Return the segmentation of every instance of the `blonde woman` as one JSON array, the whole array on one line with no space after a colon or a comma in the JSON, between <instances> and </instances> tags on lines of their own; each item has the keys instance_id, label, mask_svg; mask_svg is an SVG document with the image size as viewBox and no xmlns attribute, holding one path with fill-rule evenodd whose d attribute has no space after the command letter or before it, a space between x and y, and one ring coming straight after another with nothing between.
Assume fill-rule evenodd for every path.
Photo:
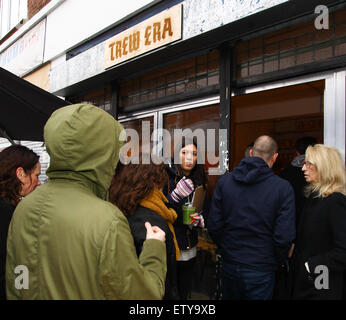
<instances>
[{"instance_id":1,"label":"blonde woman","mask_svg":"<svg viewBox=\"0 0 346 320\"><path fill-rule=\"evenodd\" d=\"M345 281L344 277L346 266L346 210L345 167L340 152L335 148L319 144L307 148L305 160L302 168L305 178L308 183L306 190L307 201L302 212L301 220L298 227L295 248L293 256L291 272L292 280L292 299L342 299Z\"/></svg>"}]
</instances>

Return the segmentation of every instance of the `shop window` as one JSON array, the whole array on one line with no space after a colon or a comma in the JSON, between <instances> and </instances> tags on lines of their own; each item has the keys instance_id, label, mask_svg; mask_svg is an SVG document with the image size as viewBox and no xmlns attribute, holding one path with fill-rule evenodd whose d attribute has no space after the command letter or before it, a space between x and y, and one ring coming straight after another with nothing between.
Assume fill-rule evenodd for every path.
<instances>
[{"instance_id":1,"label":"shop window","mask_svg":"<svg viewBox=\"0 0 346 320\"><path fill-rule=\"evenodd\" d=\"M163 127L170 132L170 136L174 136L174 129L190 129L193 131L197 129L202 129L205 134L204 148L200 145L200 152L205 154L205 167L208 174L208 169L212 167L214 168L218 167L219 146L219 138L218 134L219 124L219 105L210 105L212 106L207 106L169 113L164 115L163 122ZM215 246L206 229L197 228L198 230L198 242L197 247L198 253L198 257L208 257L206 261L204 258L198 262L202 271L207 267L211 267L212 272L211 272L209 285L211 289L209 292L215 292L215 258ZM207 144L207 129L214 129L216 134L215 137L215 150L211 150L205 147ZM220 176L214 175L208 175L208 183L207 187L210 198L212 197L215 187ZM202 292L202 288L199 284L201 280L200 276L194 278L193 285L193 290L199 297ZM166 141L164 136L164 144L171 142L171 152L172 156L176 145L176 141ZM213 297L212 293L210 293L209 299ZM209 158L212 163L207 162Z\"/></svg>"},{"instance_id":2,"label":"shop window","mask_svg":"<svg viewBox=\"0 0 346 320\"><path fill-rule=\"evenodd\" d=\"M313 20L275 32L271 34L264 35L258 38L252 39L238 43L236 47L236 76L238 79L283 70L305 64L322 61L335 57L346 55L346 9L330 14L329 25L329 30L317 30L314 26Z\"/></svg>"},{"instance_id":3,"label":"shop window","mask_svg":"<svg viewBox=\"0 0 346 320\"><path fill-rule=\"evenodd\" d=\"M126 149L127 154L122 154L123 157L128 158L136 156L141 153L150 153L153 149L153 142L151 139L153 133L154 127L154 116L151 116L138 119L128 120L121 123L124 129L131 129L136 131L138 135L139 140L139 144L132 144L130 149ZM150 122L150 128L148 137L143 137L143 125L144 121ZM132 138L128 134L127 138L126 143L130 143Z\"/></svg>"},{"instance_id":4,"label":"shop window","mask_svg":"<svg viewBox=\"0 0 346 320\"><path fill-rule=\"evenodd\" d=\"M120 99L119 104L120 108L170 96L177 95L185 92L189 92L212 86L219 86L219 52L215 50L207 54L194 58L185 61L162 69L157 70L143 76L138 77L126 80L120 84Z\"/></svg>"},{"instance_id":5,"label":"shop window","mask_svg":"<svg viewBox=\"0 0 346 320\"><path fill-rule=\"evenodd\" d=\"M72 97L68 97L67 100L72 103L82 103L91 104L101 108L102 109L108 112L110 112L111 108L111 103L112 91L110 86L109 86L93 91L84 95L76 96Z\"/></svg>"},{"instance_id":6,"label":"shop window","mask_svg":"<svg viewBox=\"0 0 346 320\"><path fill-rule=\"evenodd\" d=\"M189 129L193 132L197 129L202 129L204 133L204 139L203 143L204 147L201 147L200 151L204 158L205 162L205 167L208 174L208 168L217 168L219 164L218 160L219 152L219 105L212 105L199 108L195 108L187 110L165 114L163 120L163 127L170 132L170 137L174 137L174 129ZM211 196L212 195L219 177L216 175L208 175L208 190ZM207 141L208 129L213 129L215 133L213 144L214 148L207 149ZM171 147L170 154L174 156L175 143L174 139L170 139ZM164 146L168 143L164 136Z\"/></svg>"}]
</instances>

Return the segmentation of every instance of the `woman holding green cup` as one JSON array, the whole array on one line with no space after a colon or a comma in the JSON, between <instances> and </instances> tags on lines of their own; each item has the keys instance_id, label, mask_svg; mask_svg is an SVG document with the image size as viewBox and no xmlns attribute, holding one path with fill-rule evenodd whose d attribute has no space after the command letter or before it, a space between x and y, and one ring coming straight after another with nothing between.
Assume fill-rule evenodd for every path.
<instances>
[{"instance_id":1,"label":"woman holding green cup","mask_svg":"<svg viewBox=\"0 0 346 320\"><path fill-rule=\"evenodd\" d=\"M195 207L188 203L186 203L186 204L182 206L183 220L183 224L185 225L189 225L191 224L197 219L193 218L193 216L195 213ZM200 216L195 217L198 219L200 219Z\"/></svg>"},{"instance_id":2,"label":"woman holding green cup","mask_svg":"<svg viewBox=\"0 0 346 320\"><path fill-rule=\"evenodd\" d=\"M205 172L204 164L197 163L198 155L198 148L196 139L190 139L186 137L182 137L181 143L175 147L175 159L180 159L175 164L172 158L171 161L166 167L169 178L169 184L165 187L163 191L167 198L171 207L177 212L178 217L174 224L173 224L177 239L181 255L177 263L177 274L179 294L181 299L186 300L191 290L192 284L194 265L196 260L198 237L198 232L196 227L200 227L204 228L204 216L207 212L209 205L209 199L207 191L206 195L202 212L196 212L191 202L194 192L197 187L201 186L207 190L207 180Z\"/></svg>"}]
</instances>

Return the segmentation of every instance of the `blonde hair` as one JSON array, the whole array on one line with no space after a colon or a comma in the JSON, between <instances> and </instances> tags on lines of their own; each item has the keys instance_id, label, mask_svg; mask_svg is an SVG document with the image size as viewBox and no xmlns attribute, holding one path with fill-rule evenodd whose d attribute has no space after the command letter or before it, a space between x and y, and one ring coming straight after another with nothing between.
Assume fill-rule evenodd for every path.
<instances>
[{"instance_id":1,"label":"blonde hair","mask_svg":"<svg viewBox=\"0 0 346 320\"><path fill-rule=\"evenodd\" d=\"M346 179L345 166L340 153L336 148L320 144L316 144L316 145L308 147L305 154L305 160L309 162L315 166L317 172L318 178L317 182L313 182L308 185L305 190L306 195L309 196L312 192L317 194L318 197L326 197L336 192L339 192L346 195Z\"/></svg>"}]
</instances>

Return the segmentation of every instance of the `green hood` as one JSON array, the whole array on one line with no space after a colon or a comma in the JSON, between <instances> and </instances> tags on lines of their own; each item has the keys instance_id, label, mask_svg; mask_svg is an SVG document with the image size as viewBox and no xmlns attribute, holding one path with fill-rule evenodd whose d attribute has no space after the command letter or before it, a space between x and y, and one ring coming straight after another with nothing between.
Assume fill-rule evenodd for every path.
<instances>
[{"instance_id":1,"label":"green hood","mask_svg":"<svg viewBox=\"0 0 346 320\"><path fill-rule=\"evenodd\" d=\"M50 159L50 165L46 173L50 179L66 179L75 180L85 185L95 193L99 198L104 198L108 190L115 171L116 166L119 160L119 154L122 143L118 139L123 128L111 115L99 108L88 104L76 104L61 108L54 112L48 120L44 128L44 139Z\"/></svg>"}]
</instances>

